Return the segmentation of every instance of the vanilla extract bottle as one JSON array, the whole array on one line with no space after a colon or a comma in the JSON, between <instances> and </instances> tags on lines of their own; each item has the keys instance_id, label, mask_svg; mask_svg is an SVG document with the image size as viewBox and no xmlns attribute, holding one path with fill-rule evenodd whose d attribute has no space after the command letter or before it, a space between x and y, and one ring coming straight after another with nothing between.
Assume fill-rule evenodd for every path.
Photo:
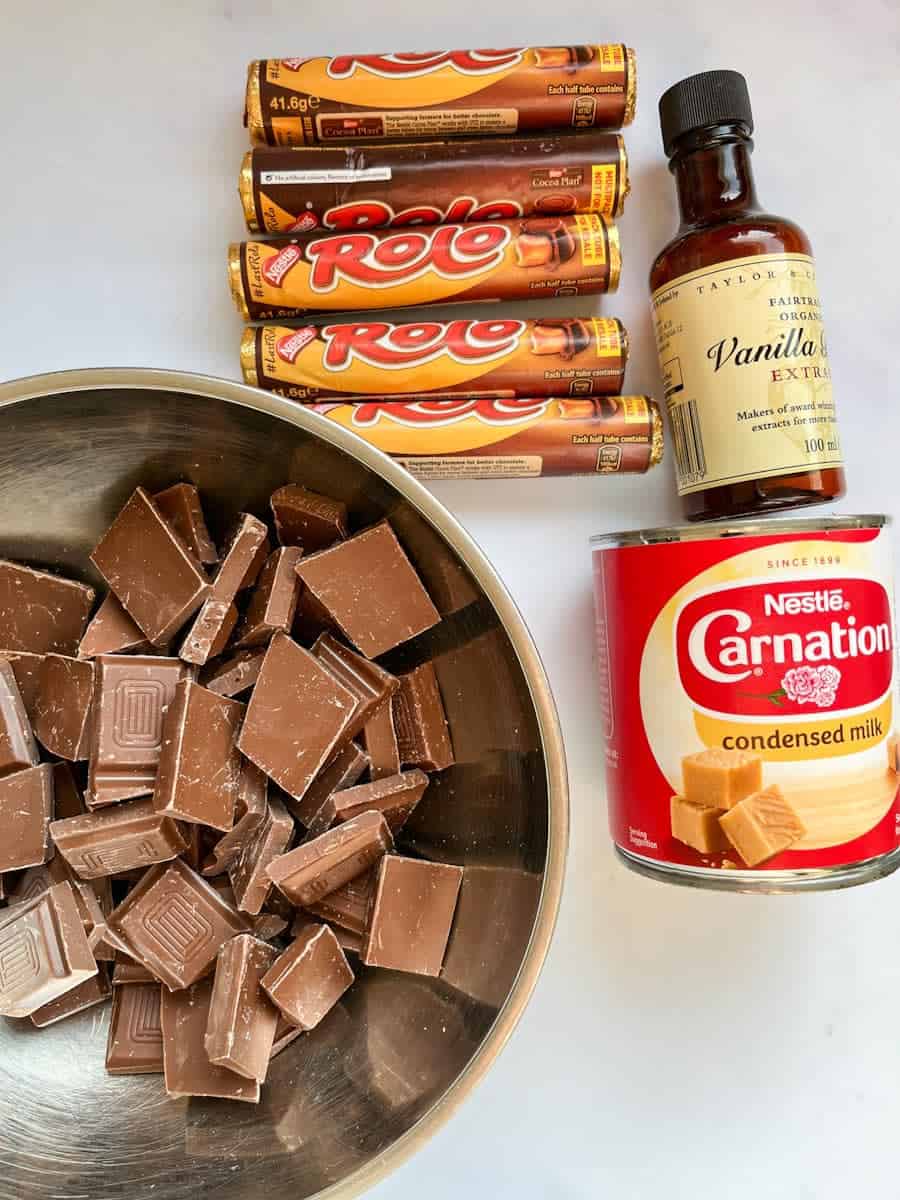
<instances>
[{"instance_id":1,"label":"vanilla extract bottle","mask_svg":"<svg viewBox=\"0 0 900 1200\"><path fill-rule=\"evenodd\" d=\"M664 92L659 105L663 142L676 183L681 219L677 234L656 258L650 273L654 318L679 491L689 520L759 514L833 500L845 494L845 482L814 263L807 234L793 222L763 212L757 200L751 166L753 119L746 79L735 71L718 70L691 76Z\"/></svg>"}]
</instances>

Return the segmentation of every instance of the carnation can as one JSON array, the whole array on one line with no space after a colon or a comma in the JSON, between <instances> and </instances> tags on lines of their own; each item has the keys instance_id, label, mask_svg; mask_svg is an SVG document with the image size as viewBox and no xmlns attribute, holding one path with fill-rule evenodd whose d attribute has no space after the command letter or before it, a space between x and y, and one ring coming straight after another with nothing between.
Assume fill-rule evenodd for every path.
<instances>
[{"instance_id":1,"label":"carnation can","mask_svg":"<svg viewBox=\"0 0 900 1200\"><path fill-rule=\"evenodd\" d=\"M882 516L840 517L729 523L598 536L592 539L597 648L611 833L619 856L634 870L665 881L739 891L780 892L844 887L887 875L900 864L893 574L888 519Z\"/></svg>"}]
</instances>

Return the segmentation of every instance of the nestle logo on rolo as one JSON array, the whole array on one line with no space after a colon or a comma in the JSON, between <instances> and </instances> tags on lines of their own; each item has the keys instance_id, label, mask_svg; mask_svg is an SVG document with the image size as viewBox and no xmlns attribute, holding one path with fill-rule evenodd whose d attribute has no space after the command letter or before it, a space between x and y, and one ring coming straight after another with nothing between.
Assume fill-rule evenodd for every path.
<instances>
[{"instance_id":1,"label":"nestle logo on rolo","mask_svg":"<svg viewBox=\"0 0 900 1200\"><path fill-rule=\"evenodd\" d=\"M766 717L824 715L873 703L889 690L893 674L893 645L889 597L881 583L865 579L834 579L813 582L762 583L709 590L687 602L675 620L675 645L680 681L692 703L713 712ZM821 675L822 687L814 686Z\"/></svg>"}]
</instances>

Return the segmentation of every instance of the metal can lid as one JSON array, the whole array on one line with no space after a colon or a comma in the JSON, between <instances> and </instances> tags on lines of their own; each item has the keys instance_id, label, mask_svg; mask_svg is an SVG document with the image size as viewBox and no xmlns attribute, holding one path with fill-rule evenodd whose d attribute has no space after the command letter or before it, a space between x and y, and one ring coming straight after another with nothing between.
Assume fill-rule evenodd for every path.
<instances>
[{"instance_id":1,"label":"metal can lid","mask_svg":"<svg viewBox=\"0 0 900 1200\"><path fill-rule=\"evenodd\" d=\"M687 525L625 531L593 535L589 544L598 548L616 548L651 545L676 542L814 532L828 532L883 527L890 524L890 518L883 514L848 515L836 514L826 516L803 518L766 518L754 520L717 521Z\"/></svg>"}]
</instances>

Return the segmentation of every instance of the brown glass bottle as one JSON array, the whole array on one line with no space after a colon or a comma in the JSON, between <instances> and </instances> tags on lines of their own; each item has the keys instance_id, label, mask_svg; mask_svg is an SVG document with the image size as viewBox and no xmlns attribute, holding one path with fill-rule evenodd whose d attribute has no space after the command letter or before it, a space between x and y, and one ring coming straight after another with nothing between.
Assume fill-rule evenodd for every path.
<instances>
[{"instance_id":1,"label":"brown glass bottle","mask_svg":"<svg viewBox=\"0 0 900 1200\"><path fill-rule=\"evenodd\" d=\"M685 512L689 520L759 514L833 500L845 494L845 481L831 404L830 379L808 237L794 222L762 212L757 200L750 161L753 123L745 80L737 72L715 71L683 81L664 95L659 105L664 142L676 182L681 221L676 237L658 254L650 274L675 460ZM746 341L741 336L744 320L750 333L764 326L771 332ZM762 439L774 440L767 462ZM729 467L717 473L709 458ZM700 394L700 405L689 397L694 387ZM741 349L747 350L748 360L738 366ZM774 273L784 277L776 284L767 278ZM779 432L763 428L781 423ZM759 412L757 419L737 415ZM704 327L685 329L685 322Z\"/></svg>"}]
</instances>

